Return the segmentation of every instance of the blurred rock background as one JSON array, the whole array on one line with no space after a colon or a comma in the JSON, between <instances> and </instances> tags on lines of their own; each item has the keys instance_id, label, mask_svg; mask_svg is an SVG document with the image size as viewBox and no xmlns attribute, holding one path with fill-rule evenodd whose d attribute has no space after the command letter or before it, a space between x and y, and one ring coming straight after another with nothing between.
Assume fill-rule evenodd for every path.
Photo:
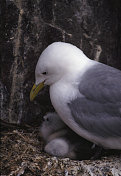
<instances>
[{"instance_id":1,"label":"blurred rock background","mask_svg":"<svg viewBox=\"0 0 121 176\"><path fill-rule=\"evenodd\" d=\"M37 61L42 51L50 44L55 41L62 41L71 43L82 49L85 54L90 58L99 61L117 68L121 69L121 0L60 0L3 0L0 3L0 8L1 17L0 24L0 36L1 41L0 48L1 57L0 62L1 69L0 88L0 92L1 118L2 120L14 123L26 123L32 125L39 125L41 122L41 118L47 111L53 111L48 92L48 88L45 88L37 97L34 102L30 102L29 95L31 89L34 82L34 72Z\"/></svg>"}]
</instances>

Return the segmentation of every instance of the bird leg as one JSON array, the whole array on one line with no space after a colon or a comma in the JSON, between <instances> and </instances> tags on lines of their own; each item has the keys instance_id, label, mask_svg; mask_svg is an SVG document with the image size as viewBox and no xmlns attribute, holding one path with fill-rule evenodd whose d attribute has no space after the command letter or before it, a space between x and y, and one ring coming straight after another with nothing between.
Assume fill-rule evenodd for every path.
<instances>
[{"instance_id":1,"label":"bird leg","mask_svg":"<svg viewBox=\"0 0 121 176\"><path fill-rule=\"evenodd\" d=\"M95 144L93 144L92 149L94 152L92 153L94 153L92 157L91 156L91 160L95 160L100 159L102 155L104 150L103 147L99 146L98 146Z\"/></svg>"}]
</instances>

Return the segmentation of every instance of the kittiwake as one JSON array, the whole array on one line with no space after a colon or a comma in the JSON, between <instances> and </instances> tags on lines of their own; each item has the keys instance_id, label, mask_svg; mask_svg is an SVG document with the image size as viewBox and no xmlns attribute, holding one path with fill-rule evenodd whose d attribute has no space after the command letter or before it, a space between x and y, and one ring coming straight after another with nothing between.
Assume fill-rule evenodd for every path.
<instances>
[{"instance_id":1,"label":"kittiwake","mask_svg":"<svg viewBox=\"0 0 121 176\"><path fill-rule=\"evenodd\" d=\"M42 118L44 119L40 127L40 134L43 138L45 142L45 145L44 150L49 154L55 156L63 157L67 157L73 159L78 159L80 160L85 159L89 159L93 156L94 152L94 151L92 148L92 143L86 140L78 135L73 131L66 125L65 124L56 113L48 113Z\"/></svg>"},{"instance_id":2,"label":"kittiwake","mask_svg":"<svg viewBox=\"0 0 121 176\"><path fill-rule=\"evenodd\" d=\"M36 66L35 73L35 83L31 91L30 96L30 100L32 101L40 90L44 85L49 85L50 98L53 106L60 117L69 127L79 135L88 140L96 144L105 148L112 149L121 149L121 71L112 67L106 65L90 59L78 48L72 44L61 42L54 42L45 49L42 53L40 57Z\"/></svg>"}]
</instances>

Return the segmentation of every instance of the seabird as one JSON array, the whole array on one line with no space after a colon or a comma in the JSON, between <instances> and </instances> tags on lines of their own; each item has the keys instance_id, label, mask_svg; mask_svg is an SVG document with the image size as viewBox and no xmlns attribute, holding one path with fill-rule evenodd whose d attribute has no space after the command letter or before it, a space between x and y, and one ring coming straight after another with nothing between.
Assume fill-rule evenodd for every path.
<instances>
[{"instance_id":1,"label":"seabird","mask_svg":"<svg viewBox=\"0 0 121 176\"><path fill-rule=\"evenodd\" d=\"M35 73L35 83L31 91L30 96L30 100L32 101L43 86L48 85L50 86L49 93L50 91L50 98L53 106L58 114L62 120L66 124L74 131L79 135L88 140L96 144L105 148L112 149L121 149L121 71L112 67L106 65L90 59L78 48L72 44L61 42L55 42L48 46L42 53L40 57L36 66Z\"/></svg>"},{"instance_id":2,"label":"seabird","mask_svg":"<svg viewBox=\"0 0 121 176\"><path fill-rule=\"evenodd\" d=\"M43 138L45 142L45 144L44 151L53 156L63 157L67 157L71 159L78 159L80 160L85 159L89 159L91 158L93 154L92 143L91 143L86 140L82 138L73 131L66 125L65 124L57 114L58 113L52 112L54 113L49 113L44 116L43 119L44 119L40 127L40 134Z\"/></svg>"}]
</instances>

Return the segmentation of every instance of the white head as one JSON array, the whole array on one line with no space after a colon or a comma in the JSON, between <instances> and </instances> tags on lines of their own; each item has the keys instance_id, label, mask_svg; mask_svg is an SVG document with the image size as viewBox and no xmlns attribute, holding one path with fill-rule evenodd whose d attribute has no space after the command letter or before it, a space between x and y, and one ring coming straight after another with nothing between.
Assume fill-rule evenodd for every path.
<instances>
[{"instance_id":1,"label":"white head","mask_svg":"<svg viewBox=\"0 0 121 176\"><path fill-rule=\"evenodd\" d=\"M36 66L35 73L35 77L36 81L35 84L38 85L39 83L44 81L45 86L46 85L50 85L54 83L60 79L72 70L74 69L74 66L79 64L80 62L81 56L83 55L82 51L75 46L68 43L60 42L55 42L47 47L42 53L40 57Z\"/></svg>"},{"instance_id":2,"label":"white head","mask_svg":"<svg viewBox=\"0 0 121 176\"><path fill-rule=\"evenodd\" d=\"M34 85L30 94L30 100L32 101L39 91L43 86L44 85L51 85L63 78L67 78L69 74L69 78L77 72L81 70L82 67L85 67L85 61L87 58L80 49L79 49L75 46L71 44L62 42L55 42L47 47L42 53L40 57L36 66L35 73L35 85Z\"/></svg>"},{"instance_id":3,"label":"white head","mask_svg":"<svg viewBox=\"0 0 121 176\"><path fill-rule=\"evenodd\" d=\"M44 120L41 126L40 125L40 130L42 137L46 140L48 140L49 136L57 131L61 130L67 126L64 124L64 123L56 113L49 113L43 117Z\"/></svg>"}]
</instances>

